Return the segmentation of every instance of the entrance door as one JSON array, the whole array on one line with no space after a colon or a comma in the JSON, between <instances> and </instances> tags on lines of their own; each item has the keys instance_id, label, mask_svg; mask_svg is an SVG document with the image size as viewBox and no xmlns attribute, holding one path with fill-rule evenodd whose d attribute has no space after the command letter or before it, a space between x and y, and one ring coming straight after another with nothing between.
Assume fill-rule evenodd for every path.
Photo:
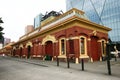
<instances>
[{"instance_id":1,"label":"entrance door","mask_svg":"<svg viewBox=\"0 0 120 80\"><path fill-rule=\"evenodd\" d=\"M69 54L74 54L74 41L73 40L69 40Z\"/></svg>"},{"instance_id":2,"label":"entrance door","mask_svg":"<svg viewBox=\"0 0 120 80\"><path fill-rule=\"evenodd\" d=\"M93 61L98 61L99 59L98 47L98 43L97 40L98 42L98 37L92 36L91 39L91 55L93 59Z\"/></svg>"},{"instance_id":3,"label":"entrance door","mask_svg":"<svg viewBox=\"0 0 120 80\"><path fill-rule=\"evenodd\" d=\"M71 40L69 40L69 52L70 62L74 62L75 61L75 57L74 48L74 42L71 38Z\"/></svg>"},{"instance_id":4,"label":"entrance door","mask_svg":"<svg viewBox=\"0 0 120 80\"><path fill-rule=\"evenodd\" d=\"M53 52L53 46L52 41L48 41L45 43L45 47L46 59L44 60L52 60Z\"/></svg>"},{"instance_id":5,"label":"entrance door","mask_svg":"<svg viewBox=\"0 0 120 80\"><path fill-rule=\"evenodd\" d=\"M20 57L22 57L22 48L20 48Z\"/></svg>"},{"instance_id":6,"label":"entrance door","mask_svg":"<svg viewBox=\"0 0 120 80\"><path fill-rule=\"evenodd\" d=\"M13 56L15 56L16 52L14 48L13 52Z\"/></svg>"},{"instance_id":7,"label":"entrance door","mask_svg":"<svg viewBox=\"0 0 120 80\"><path fill-rule=\"evenodd\" d=\"M31 53L31 48L32 47L28 46L28 53L27 57L29 60Z\"/></svg>"}]
</instances>

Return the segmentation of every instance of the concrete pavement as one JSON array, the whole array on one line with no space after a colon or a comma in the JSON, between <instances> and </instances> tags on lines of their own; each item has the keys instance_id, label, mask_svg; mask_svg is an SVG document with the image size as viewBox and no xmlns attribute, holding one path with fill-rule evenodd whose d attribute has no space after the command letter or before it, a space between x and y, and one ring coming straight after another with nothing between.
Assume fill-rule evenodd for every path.
<instances>
[{"instance_id":1,"label":"concrete pavement","mask_svg":"<svg viewBox=\"0 0 120 80\"><path fill-rule=\"evenodd\" d=\"M102 80L120 80L120 60L116 61L118 62L112 61L111 62L112 76L108 75L107 70L106 61L102 62L96 62L90 63L92 62L86 62L85 65L85 71L82 71L81 68L81 64L78 64L70 63L70 67L68 70L67 65L68 64L64 62L60 62L60 66L58 68L56 61L45 61L33 59L27 59L13 58L9 57L1 58L0 56L0 80L49 80L47 79L54 80L81 80ZM8 77L3 77L3 75L5 75ZM9 73L9 72L13 74L7 74ZM10 75L14 76L12 77L10 77Z\"/></svg>"}]
</instances>

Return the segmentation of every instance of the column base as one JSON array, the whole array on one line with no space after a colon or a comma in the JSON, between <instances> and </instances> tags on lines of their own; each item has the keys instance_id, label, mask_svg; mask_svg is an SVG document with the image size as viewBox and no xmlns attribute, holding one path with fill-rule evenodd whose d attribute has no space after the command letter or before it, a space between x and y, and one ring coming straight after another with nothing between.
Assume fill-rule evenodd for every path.
<instances>
[{"instance_id":1,"label":"column base","mask_svg":"<svg viewBox=\"0 0 120 80\"><path fill-rule=\"evenodd\" d=\"M77 57L75 60L76 65L77 64L79 64L79 59Z\"/></svg>"},{"instance_id":2,"label":"column base","mask_svg":"<svg viewBox=\"0 0 120 80\"><path fill-rule=\"evenodd\" d=\"M100 57L100 61L102 61L102 57Z\"/></svg>"},{"instance_id":3,"label":"column base","mask_svg":"<svg viewBox=\"0 0 120 80\"><path fill-rule=\"evenodd\" d=\"M93 62L93 58L90 58L90 61Z\"/></svg>"}]
</instances>

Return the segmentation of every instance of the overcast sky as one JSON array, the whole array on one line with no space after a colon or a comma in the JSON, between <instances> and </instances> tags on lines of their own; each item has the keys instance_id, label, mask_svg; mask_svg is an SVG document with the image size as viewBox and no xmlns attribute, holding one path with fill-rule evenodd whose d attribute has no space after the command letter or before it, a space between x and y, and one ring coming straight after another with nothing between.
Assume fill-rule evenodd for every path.
<instances>
[{"instance_id":1,"label":"overcast sky","mask_svg":"<svg viewBox=\"0 0 120 80\"><path fill-rule=\"evenodd\" d=\"M0 25L4 28L3 32L5 33L4 36L5 37L10 38L12 42L13 41L18 41L20 36L24 35L25 31L25 27L28 25L33 25L34 20L34 16L35 17L40 13L45 14L47 10L47 12L49 12L53 10L58 11L58 13L61 9L64 13L66 10L66 6L65 1L67 0L0 0L0 17L2 17L2 21L3 19L4 23Z\"/></svg>"}]
</instances>

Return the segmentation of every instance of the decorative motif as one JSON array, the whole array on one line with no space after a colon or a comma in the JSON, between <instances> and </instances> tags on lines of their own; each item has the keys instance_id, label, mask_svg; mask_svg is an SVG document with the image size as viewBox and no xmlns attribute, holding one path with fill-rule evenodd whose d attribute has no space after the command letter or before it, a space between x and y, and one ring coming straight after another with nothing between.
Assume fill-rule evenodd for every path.
<instances>
[{"instance_id":1,"label":"decorative motif","mask_svg":"<svg viewBox=\"0 0 120 80\"><path fill-rule=\"evenodd\" d=\"M23 48L23 44L20 44L19 46L19 50L21 48Z\"/></svg>"},{"instance_id":2,"label":"decorative motif","mask_svg":"<svg viewBox=\"0 0 120 80\"><path fill-rule=\"evenodd\" d=\"M97 35L97 31L95 30L92 32L95 37Z\"/></svg>"},{"instance_id":3,"label":"decorative motif","mask_svg":"<svg viewBox=\"0 0 120 80\"><path fill-rule=\"evenodd\" d=\"M97 35L97 31L95 30L91 33L89 34L93 34L95 37Z\"/></svg>"},{"instance_id":4,"label":"decorative motif","mask_svg":"<svg viewBox=\"0 0 120 80\"><path fill-rule=\"evenodd\" d=\"M52 41L54 44L56 41L55 37L51 35L47 35L44 39L43 37L42 45L46 44L45 43L45 42L50 41Z\"/></svg>"},{"instance_id":5,"label":"decorative motif","mask_svg":"<svg viewBox=\"0 0 120 80\"><path fill-rule=\"evenodd\" d=\"M26 45L26 48L29 46L33 47L32 42L29 41Z\"/></svg>"}]
</instances>

